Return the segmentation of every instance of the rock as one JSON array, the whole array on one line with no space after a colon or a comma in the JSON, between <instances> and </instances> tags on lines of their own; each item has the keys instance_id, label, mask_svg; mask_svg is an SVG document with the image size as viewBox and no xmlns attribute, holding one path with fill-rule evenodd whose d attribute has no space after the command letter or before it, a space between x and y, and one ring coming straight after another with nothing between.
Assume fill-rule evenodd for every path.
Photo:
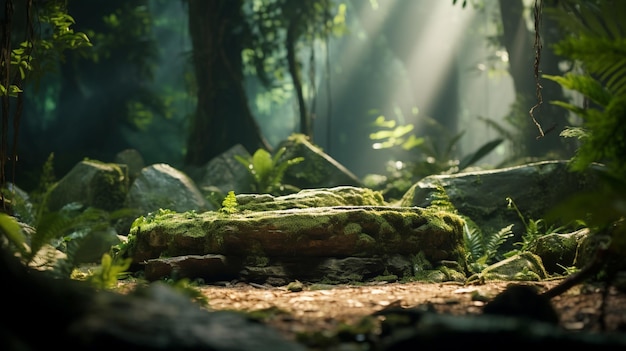
<instances>
[{"instance_id":1,"label":"rock","mask_svg":"<svg viewBox=\"0 0 626 351\"><path fill-rule=\"evenodd\" d=\"M327 188L342 186L354 186L358 187L362 186L361 181L352 173L342 165L309 141L305 135L299 134L294 134L286 140L280 143L277 148L287 147L282 159L287 160L297 157L303 157L304 161L290 167L286 171L283 179L283 183L295 186L300 189Z\"/></svg>"},{"instance_id":2,"label":"rock","mask_svg":"<svg viewBox=\"0 0 626 351\"><path fill-rule=\"evenodd\" d=\"M116 154L114 161L116 163L125 165L128 172L128 177L131 184L139 175L141 171L145 166L145 163L143 157L138 150L134 149L125 149Z\"/></svg>"},{"instance_id":3,"label":"rock","mask_svg":"<svg viewBox=\"0 0 626 351\"><path fill-rule=\"evenodd\" d=\"M50 211L57 211L70 203L79 203L89 207L93 207L108 211L113 211L122 208L128 191L128 180L125 176L126 172L120 165L111 163L103 163L98 161L88 160L84 160L75 165L69 172L54 185L50 191L46 204Z\"/></svg>"},{"instance_id":4,"label":"rock","mask_svg":"<svg viewBox=\"0 0 626 351\"><path fill-rule=\"evenodd\" d=\"M522 252L495 263L487 267L481 272L470 276L467 281L472 282L486 280L521 281L539 281L548 278L548 274L543 266L541 258L538 256L529 252Z\"/></svg>"},{"instance_id":5,"label":"rock","mask_svg":"<svg viewBox=\"0 0 626 351\"><path fill-rule=\"evenodd\" d=\"M597 350L616 350L623 349L626 345L626 339L622 333L601 334L593 332L572 333L550 323L542 322L530 319L488 314L459 316L418 310L409 315L409 311L392 311L383 314L385 318L382 323L382 329L391 329L390 333L381 338L377 350L390 351L413 350L417 344L422 349L463 349L473 341L480 343L479 348L486 350L501 350L504 345L513 345L517 348L556 348L561 349L572 348L587 348ZM392 329L384 325L400 319L409 321L404 328L396 324Z\"/></svg>"},{"instance_id":6,"label":"rock","mask_svg":"<svg viewBox=\"0 0 626 351\"><path fill-rule=\"evenodd\" d=\"M241 260L238 262L230 262L225 256L221 255L208 254L206 255L185 255L173 257L154 259L147 260L144 265L144 275L147 280L153 281L167 277L174 279L189 278L193 279L200 278L210 281L229 280L236 279L241 268Z\"/></svg>"},{"instance_id":7,"label":"rock","mask_svg":"<svg viewBox=\"0 0 626 351\"><path fill-rule=\"evenodd\" d=\"M246 158L251 157L249 153L241 144L237 144L232 147L210 161L204 166L198 169L188 171L189 175L196 183L199 188L205 195L213 197L222 200L230 190L237 194L250 193L252 190L253 179L249 172L244 165L235 159L235 154Z\"/></svg>"},{"instance_id":8,"label":"rock","mask_svg":"<svg viewBox=\"0 0 626 351\"><path fill-rule=\"evenodd\" d=\"M203 211L210 209L208 204L204 197L195 184L186 174L166 164L161 163L148 166L143 169L130 188L126 203L127 207L138 209L142 214L146 214L163 209L181 212L190 211Z\"/></svg>"},{"instance_id":9,"label":"rock","mask_svg":"<svg viewBox=\"0 0 626 351\"><path fill-rule=\"evenodd\" d=\"M137 263L161 257L214 254L242 260L249 277L255 274L255 270L264 270L264 275L284 276L285 280L304 279L301 275L315 275L318 271L329 275L330 267L322 268L329 262L341 263L337 270L348 269L354 274L364 276L382 274L385 269L398 264L397 258L387 265L385 257L402 255L410 262L412 256L421 255L430 262L457 261L463 268L465 263L462 233L462 220L453 214L418 208L402 208L379 206L345 206L333 207L300 208L258 212L245 212L229 214L218 212L190 213L176 213L164 211L137 219L131 230L127 255ZM267 269L278 262L284 272L279 271L268 274ZM395 273L406 273L408 267L404 266ZM349 262L358 262L363 265L344 266ZM351 256L362 260L350 261ZM368 259L373 260L371 265L366 263Z\"/></svg>"},{"instance_id":10,"label":"rock","mask_svg":"<svg viewBox=\"0 0 626 351\"><path fill-rule=\"evenodd\" d=\"M36 217L35 209L28 193L11 182L7 182L5 186L7 188L2 190L5 204L10 206L8 213L12 213L20 222L32 225L36 222Z\"/></svg>"},{"instance_id":11,"label":"rock","mask_svg":"<svg viewBox=\"0 0 626 351\"><path fill-rule=\"evenodd\" d=\"M126 295L105 290L99 291L92 288L84 282L60 278L53 278L43 273L27 269L12 255L0 247L0 276L11 282L11 289L4 290L3 297L10 301L26 301L11 318L1 318L0 323L0 350L35 350L71 348L85 350L211 350L220 351L275 350L304 351L305 347L283 337L276 329L247 318L244 314L232 311L209 311L164 283L154 283ZM38 316L49 316L45 331L35 335L32 329L27 327Z\"/></svg>"},{"instance_id":12,"label":"rock","mask_svg":"<svg viewBox=\"0 0 626 351\"><path fill-rule=\"evenodd\" d=\"M306 189L294 194L275 197L268 194L241 194L236 196L240 211L262 211L298 208L345 206L384 206L385 202L380 192L375 191L365 188L346 186L341 187L314 189Z\"/></svg>"},{"instance_id":13,"label":"rock","mask_svg":"<svg viewBox=\"0 0 626 351\"><path fill-rule=\"evenodd\" d=\"M584 240L588 237L590 232L589 228L584 228L574 232L561 234L556 233L539 236L534 242L528 250L533 253L541 257L544 266L549 274L564 274L564 269L570 267L576 266L581 263L576 261L583 259L583 250L579 250Z\"/></svg>"},{"instance_id":14,"label":"rock","mask_svg":"<svg viewBox=\"0 0 626 351\"><path fill-rule=\"evenodd\" d=\"M120 244L121 241L117 234L116 230L112 227L108 227L98 230L89 230L85 235L81 235L80 237L72 240L77 240L78 244L73 256L74 263L100 263L103 254L109 252L112 246Z\"/></svg>"},{"instance_id":15,"label":"rock","mask_svg":"<svg viewBox=\"0 0 626 351\"><path fill-rule=\"evenodd\" d=\"M483 307L483 313L489 315L496 315L520 318L524 318L554 325L558 325L559 321L558 314L551 304L550 299L540 294L535 286L518 284L511 284L502 292L497 295Z\"/></svg>"},{"instance_id":16,"label":"rock","mask_svg":"<svg viewBox=\"0 0 626 351\"><path fill-rule=\"evenodd\" d=\"M507 197L511 199L524 217L524 220L536 220L546 218L549 212L568 197L580 191L594 189L597 183L599 167L591 167L587 173L570 172L567 161L545 161L513 167L493 170L462 173L450 175L435 175L424 178L410 188L401 200L399 206L410 206L427 207L440 198L440 186L460 215L471 218L485 234L495 233L510 224L514 224L512 229L514 236L502 245L501 250L506 251L513 249L513 243L522 241L522 237L526 230L524 223L517 212L508 207ZM568 223L557 223L556 225L563 225Z\"/></svg>"}]
</instances>

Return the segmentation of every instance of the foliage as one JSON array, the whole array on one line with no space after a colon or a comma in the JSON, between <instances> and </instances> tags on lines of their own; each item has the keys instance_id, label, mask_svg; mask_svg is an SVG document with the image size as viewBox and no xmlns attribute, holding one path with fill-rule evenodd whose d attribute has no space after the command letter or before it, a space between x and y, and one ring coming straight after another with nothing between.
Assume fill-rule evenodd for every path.
<instances>
[{"instance_id":1,"label":"foliage","mask_svg":"<svg viewBox=\"0 0 626 351\"><path fill-rule=\"evenodd\" d=\"M55 173L54 168L54 153L50 153L48 157L44 163L42 167L37 186L29 195L32 202L36 207L36 211L43 211L43 204L45 204L48 192L53 186L56 181ZM33 224L32 220L31 222L26 223Z\"/></svg>"},{"instance_id":2,"label":"foliage","mask_svg":"<svg viewBox=\"0 0 626 351\"><path fill-rule=\"evenodd\" d=\"M247 19L247 41L243 54L244 63L248 72L255 73L265 87L276 90L280 93L294 92L298 102L300 118L300 132L306 135L312 135L312 123L310 114L306 104L306 98L313 99L316 92L315 85L315 43L319 40L327 40L332 35L341 35L346 30L345 20L346 4L338 4L336 16L331 13L335 6L334 0L304 0L300 1L280 0L252 0L244 9ZM300 58L303 44L310 47L309 68L309 84L305 83L302 70L303 64ZM291 84L287 85L285 79L288 74L291 78ZM278 88L276 83L283 86Z\"/></svg>"},{"instance_id":3,"label":"foliage","mask_svg":"<svg viewBox=\"0 0 626 351\"><path fill-rule=\"evenodd\" d=\"M330 35L342 35L346 30L345 20L346 8L345 4L338 4L335 16L330 12L334 7L333 0L308 0L295 2L287 0L252 0L244 9L247 15L248 33L248 47L242 52L248 73L256 74L267 87L271 87L277 82L281 82L288 73L286 69L288 65L285 44L287 31L292 21L295 22L297 34L294 39L310 44L317 39L324 39Z\"/></svg>"},{"instance_id":4,"label":"foliage","mask_svg":"<svg viewBox=\"0 0 626 351\"><path fill-rule=\"evenodd\" d=\"M612 174L623 179L626 175L626 125L623 120L626 110L626 35L620 20L626 13L626 3L614 1L609 2L603 1L598 3L579 1L565 2L565 11L557 11L549 12L570 35L554 45L555 53L577 63L580 69L576 72L570 72L562 76L544 75L544 78L555 81L565 88L580 93L590 104L586 106L577 106L570 102L554 101L552 103L567 109L582 118L582 126L567 129L561 135L565 137L576 137L582 142L572 161L572 170L583 171L593 162L605 163Z\"/></svg>"},{"instance_id":5,"label":"foliage","mask_svg":"<svg viewBox=\"0 0 626 351\"><path fill-rule=\"evenodd\" d=\"M17 161L17 142L18 130L24 104L23 99L24 83L28 81L29 76L34 72L35 83L48 71L50 62L61 56L65 50L75 50L92 45L84 33L74 32L71 27L74 23L73 19L67 12L65 6L66 2L61 0L45 1L39 6L33 7L33 2L19 2L18 9L27 14L25 22L13 20L15 5L10 2L5 2L6 8L3 18L3 29L2 58L0 64L2 68L0 75L0 97L2 101L2 139L0 163L0 188L4 188L6 181L4 170L8 160ZM9 149L8 136L11 128L13 128L13 139L12 155L7 153ZM38 22L38 28L46 28L35 38L33 18ZM14 41L19 40L15 34L21 32L24 39L13 49ZM17 98L16 106L10 108L9 98ZM24 27L20 28L21 23Z\"/></svg>"},{"instance_id":6,"label":"foliage","mask_svg":"<svg viewBox=\"0 0 626 351\"><path fill-rule=\"evenodd\" d=\"M29 249L27 244L26 239L19 224L14 217L12 217L4 213L0 212L0 231L8 240L9 244L11 244L15 249L20 256L24 257L29 254Z\"/></svg>"},{"instance_id":7,"label":"foliage","mask_svg":"<svg viewBox=\"0 0 626 351\"><path fill-rule=\"evenodd\" d=\"M284 146L276 152L273 156L267 151L263 149L259 149L249 158L245 158L239 155L235 155L235 159L245 166L253 177L255 184L253 184L254 191L258 193L266 193L276 195L280 195L284 190L286 185L282 184L282 180L287 169L294 165L304 161L304 157L297 157L287 160L282 160L282 157L286 150Z\"/></svg>"},{"instance_id":8,"label":"foliage","mask_svg":"<svg viewBox=\"0 0 626 351\"><path fill-rule=\"evenodd\" d=\"M501 259L498 251L501 246L509 238L513 236L512 229L513 225L509 225L490 235L486 235L470 220L466 218L463 232L465 248L467 252L466 260L468 264L468 269L473 273L478 273L484 270L490 264Z\"/></svg>"},{"instance_id":9,"label":"foliage","mask_svg":"<svg viewBox=\"0 0 626 351\"><path fill-rule=\"evenodd\" d=\"M550 234L559 232L565 228L565 226L555 227L552 225L548 225L546 219L537 219L525 218L511 197L506 197L507 204L507 208L515 211L518 216L524 225L524 232L522 235L522 242L513 243L521 248L507 252L506 256L511 256L515 254L528 251L531 248L536 244L538 238Z\"/></svg>"},{"instance_id":10,"label":"foliage","mask_svg":"<svg viewBox=\"0 0 626 351\"><path fill-rule=\"evenodd\" d=\"M237 207L238 205L236 197L234 191L229 191L227 195L224 199L222 203L222 207L220 210L221 212L229 214L235 213L238 211Z\"/></svg>"},{"instance_id":11,"label":"foliage","mask_svg":"<svg viewBox=\"0 0 626 351\"><path fill-rule=\"evenodd\" d=\"M128 270L132 262L132 258L114 259L108 253L104 253L101 260L101 264L95 272L88 276L87 281L97 288L102 289L108 289L116 287L118 279L122 274Z\"/></svg>"},{"instance_id":12,"label":"foliage","mask_svg":"<svg viewBox=\"0 0 626 351\"><path fill-rule=\"evenodd\" d=\"M583 96L583 104L579 106L570 101L554 101L550 102L566 109L581 119L580 125L569 127L560 134L567 138L577 138L581 143L570 163L571 169L580 172L585 171L596 163L601 163L605 166L600 174L600 186L593 191L577 194L566 200L548 216L585 221L594 233L607 233L612 238L608 250L623 257L626 253L626 230L622 224L626 214L623 204L626 200L626 124L624 120L626 113L626 33L621 21L626 14L626 3L619 1L581 1L571 0L562 2L560 11L548 11L569 34L566 38L554 44L554 52L572 62L576 69L561 76L547 75L542 77L557 82L562 87Z\"/></svg>"},{"instance_id":13,"label":"foliage","mask_svg":"<svg viewBox=\"0 0 626 351\"><path fill-rule=\"evenodd\" d=\"M490 235L483 232L469 217L460 215L464 222L463 231L464 246L466 251L466 260L469 271L473 273L479 273L491 263L502 258L498 251L501 246L509 238L513 236L512 229L513 224L506 227L497 232ZM457 210L450 200L443 186L437 185L432 197L432 201L428 208L434 208L439 210L457 214Z\"/></svg>"},{"instance_id":14,"label":"foliage","mask_svg":"<svg viewBox=\"0 0 626 351\"><path fill-rule=\"evenodd\" d=\"M87 36L81 32L76 32L70 27L76 23L73 18L67 12L64 1L45 1L41 6L37 6L34 11L40 27L47 28L39 38L28 38L20 43L17 48L11 50L10 61L10 67L6 72L19 72L17 76L11 77L7 80L3 79L0 88L0 96L6 96L17 97L17 94L23 92L21 84L31 72L35 72L38 78L45 73L53 70L57 61L63 58L64 51L93 46ZM25 33L29 30L22 28L11 28L15 30L22 29ZM5 85L7 81L10 85Z\"/></svg>"},{"instance_id":15,"label":"foliage","mask_svg":"<svg viewBox=\"0 0 626 351\"><path fill-rule=\"evenodd\" d=\"M88 34L98 45L83 55L88 60L98 65L113 67L120 65L131 71L132 75L124 77L124 81L118 83L117 89L128 93L118 95L109 93L111 102L117 105L124 112L123 121L135 130L146 130L156 117L169 114L168 103L172 102L172 97L160 96L155 87L145 83L153 81L155 68L158 61L159 48L152 32L153 28L153 20L149 2L144 0L134 0L132 1L120 1L118 6L113 2L103 8L101 16L96 23L83 23L92 27L86 30ZM87 74L91 66L85 66L83 75ZM102 94L107 94L106 86L103 86ZM81 10L90 9L90 7L81 7ZM122 68L117 69L122 72Z\"/></svg>"},{"instance_id":16,"label":"foliage","mask_svg":"<svg viewBox=\"0 0 626 351\"><path fill-rule=\"evenodd\" d=\"M207 307L209 302L205 294L198 288L198 284L189 280L188 278L183 278L179 279L167 279L163 281L169 285L175 290L185 296L189 298L196 303L202 306Z\"/></svg>"},{"instance_id":17,"label":"foliage","mask_svg":"<svg viewBox=\"0 0 626 351\"><path fill-rule=\"evenodd\" d=\"M473 152L459 159L455 156L457 144L465 133L461 132L451 136L446 128L433 119L428 117L424 120L437 131L432 135L419 137L412 133L415 127L411 124L397 125L396 120L389 120L381 115L373 122L373 127L380 129L370 134L370 138L376 142L371 146L375 149L395 149L407 157L408 161L392 161L387 168L388 174L384 181L386 187L383 191L388 198L393 190L392 196L401 196L410 186L423 177L436 174L450 174L460 172L475 164L492 151L504 140L496 139L486 143ZM445 148L437 147L443 140L445 144ZM376 184L369 184L376 189Z\"/></svg>"}]
</instances>

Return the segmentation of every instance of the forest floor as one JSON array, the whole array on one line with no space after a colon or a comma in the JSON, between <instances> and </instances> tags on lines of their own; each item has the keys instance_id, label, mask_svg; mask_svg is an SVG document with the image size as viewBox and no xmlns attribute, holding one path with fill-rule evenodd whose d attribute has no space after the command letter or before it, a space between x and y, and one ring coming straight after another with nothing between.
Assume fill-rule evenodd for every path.
<instances>
[{"instance_id":1,"label":"forest floor","mask_svg":"<svg viewBox=\"0 0 626 351\"><path fill-rule=\"evenodd\" d=\"M482 284L472 285L449 283L403 282L329 286L305 284L302 291L290 291L285 287L275 287L244 283L224 283L220 285L202 285L198 287L208 303L209 310L233 310L246 312L277 329L288 338L296 340L315 335L331 338L340 328L358 325L364 318L384 309L418 307L427 304L438 313L445 313L455 315L480 314L484 305L513 282L489 281ZM626 291L610 286L605 296L606 287L602 284L585 283L577 285L562 294L551 299L552 305L559 317L560 326L568 331L607 332L626 332ZM536 286L540 293L558 284L559 280L540 282L518 282L514 284L528 284Z\"/></svg>"}]
</instances>

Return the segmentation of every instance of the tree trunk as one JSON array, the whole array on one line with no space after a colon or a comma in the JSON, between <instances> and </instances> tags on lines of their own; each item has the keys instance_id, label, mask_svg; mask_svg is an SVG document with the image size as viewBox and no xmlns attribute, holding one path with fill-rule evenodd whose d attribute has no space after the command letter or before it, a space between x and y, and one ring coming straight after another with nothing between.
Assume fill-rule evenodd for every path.
<instances>
[{"instance_id":1,"label":"tree trunk","mask_svg":"<svg viewBox=\"0 0 626 351\"><path fill-rule=\"evenodd\" d=\"M251 113L243 86L242 62L241 53L242 49L239 34L244 23L242 11L242 0L189 0L188 4L189 16L189 29L193 50L193 62L197 84L197 108L191 120L185 162L189 166L201 166L236 144L242 144L251 154L259 148L272 149L263 137L259 128Z\"/></svg>"}]
</instances>

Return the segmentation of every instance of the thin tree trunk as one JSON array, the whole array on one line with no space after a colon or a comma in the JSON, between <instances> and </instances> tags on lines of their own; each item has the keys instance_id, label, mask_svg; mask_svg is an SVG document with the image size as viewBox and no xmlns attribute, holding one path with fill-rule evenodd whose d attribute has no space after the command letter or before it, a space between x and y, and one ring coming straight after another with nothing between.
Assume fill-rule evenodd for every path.
<instances>
[{"instance_id":1,"label":"thin tree trunk","mask_svg":"<svg viewBox=\"0 0 626 351\"><path fill-rule=\"evenodd\" d=\"M239 28L244 25L242 10L242 0L189 0L188 4L189 18L189 28L193 50L193 62L197 86L197 109L191 120L185 159L185 164L191 166L201 166L236 144L242 144L251 154L259 148L272 149L262 135L259 127L251 114L243 84L241 49L241 42L237 35Z\"/></svg>"},{"instance_id":2,"label":"thin tree trunk","mask_svg":"<svg viewBox=\"0 0 626 351\"><path fill-rule=\"evenodd\" d=\"M294 89L296 93L298 103L300 120L300 132L305 135L309 136L311 139L313 138L310 120L303 92L301 71L296 58L296 49L295 44L299 35L297 32L299 19L297 14L296 17L292 18L287 31L286 40L287 58L289 71L294 85Z\"/></svg>"}]
</instances>

